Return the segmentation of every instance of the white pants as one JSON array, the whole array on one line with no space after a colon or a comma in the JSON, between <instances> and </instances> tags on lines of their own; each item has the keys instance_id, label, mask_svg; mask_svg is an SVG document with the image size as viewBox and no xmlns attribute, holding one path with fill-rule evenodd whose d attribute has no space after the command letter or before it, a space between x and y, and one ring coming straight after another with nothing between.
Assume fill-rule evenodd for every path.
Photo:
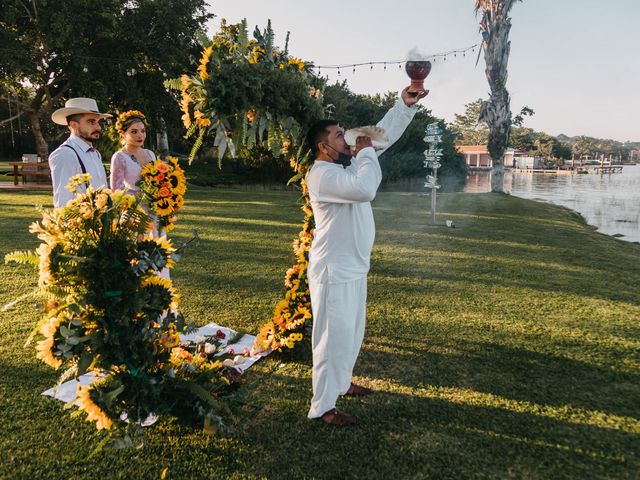
<instances>
[{"instance_id":1,"label":"white pants","mask_svg":"<svg viewBox=\"0 0 640 480\"><path fill-rule=\"evenodd\" d=\"M307 418L317 418L335 407L338 397L346 393L351 384L352 372L360 350L364 335L366 312L367 280L366 276L352 282L335 284L317 283L309 276L309 283L313 316L312 344L313 358L312 380L313 396Z\"/></svg>"}]
</instances>

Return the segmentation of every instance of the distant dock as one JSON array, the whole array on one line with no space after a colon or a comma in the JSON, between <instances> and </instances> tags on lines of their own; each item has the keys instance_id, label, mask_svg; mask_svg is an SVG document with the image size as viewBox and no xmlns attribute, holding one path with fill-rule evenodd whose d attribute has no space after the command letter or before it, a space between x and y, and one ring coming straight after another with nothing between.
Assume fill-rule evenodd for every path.
<instances>
[{"instance_id":1,"label":"distant dock","mask_svg":"<svg viewBox=\"0 0 640 480\"><path fill-rule=\"evenodd\" d=\"M603 174L622 173L623 169L623 165L593 165L589 166L585 166L549 168L544 169L538 168L510 168L513 172L522 173L555 174L588 174L592 173L599 174Z\"/></svg>"}]
</instances>

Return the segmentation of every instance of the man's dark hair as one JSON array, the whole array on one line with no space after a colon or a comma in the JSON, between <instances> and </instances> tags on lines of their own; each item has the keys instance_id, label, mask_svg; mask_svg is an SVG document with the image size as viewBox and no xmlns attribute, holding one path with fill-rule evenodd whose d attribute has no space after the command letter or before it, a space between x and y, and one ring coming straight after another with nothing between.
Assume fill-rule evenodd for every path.
<instances>
[{"instance_id":1,"label":"man's dark hair","mask_svg":"<svg viewBox=\"0 0 640 480\"><path fill-rule=\"evenodd\" d=\"M66 117L67 123L69 126L71 121L79 122L81 118L85 115L87 114L83 113L76 113L78 114L73 114Z\"/></svg>"},{"instance_id":2,"label":"man's dark hair","mask_svg":"<svg viewBox=\"0 0 640 480\"><path fill-rule=\"evenodd\" d=\"M318 121L311 126L307 134L307 145L311 148L313 155L317 155L319 152L318 148L318 144L322 142L326 142L328 137L328 133L327 127L338 125L339 121L328 119Z\"/></svg>"}]
</instances>

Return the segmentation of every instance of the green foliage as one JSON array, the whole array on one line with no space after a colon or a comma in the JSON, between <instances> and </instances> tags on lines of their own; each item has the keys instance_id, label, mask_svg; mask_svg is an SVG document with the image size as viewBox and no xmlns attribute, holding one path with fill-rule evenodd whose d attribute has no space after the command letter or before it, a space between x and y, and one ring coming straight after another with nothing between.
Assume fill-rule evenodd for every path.
<instances>
[{"instance_id":1,"label":"green foliage","mask_svg":"<svg viewBox=\"0 0 640 480\"><path fill-rule=\"evenodd\" d=\"M192 148L190 162L204 145L212 144L217 151L219 165L227 152L234 159L239 148L243 154L249 153L254 146L264 144L275 158L288 151L284 146L300 143L301 133L321 112L321 102L320 97L323 81L312 74L310 66L299 59L294 58L274 45L274 35L270 22L264 31L256 28L253 39L248 39L247 25L244 21L230 26L223 22L220 32L207 44L202 53L196 74L165 82L165 87L180 91L180 95L176 97L181 106L185 127L190 137L194 123L200 132Z\"/></svg>"},{"instance_id":2,"label":"green foliage","mask_svg":"<svg viewBox=\"0 0 640 480\"><path fill-rule=\"evenodd\" d=\"M135 108L144 111L153 124L158 125L160 117L166 118L169 129L176 128L171 119L177 119L178 111L163 86L163 80L179 74L189 64L189 54L197 53L197 43L193 35L212 15L206 11L206 2L202 0L139 0L135 2L102 1L88 8L84 2L56 2L40 0L29 2L10 0L0 11L0 86L0 98L6 102L6 95L10 94L19 101L21 110L39 125L41 119L46 119L50 111L60 106L67 97L80 96L96 98L101 109L108 111L121 111ZM51 141L58 137L62 129L54 126L47 120L42 122L46 140ZM40 140L39 149L48 147L44 139L35 128L33 134Z\"/></svg>"}]
</instances>

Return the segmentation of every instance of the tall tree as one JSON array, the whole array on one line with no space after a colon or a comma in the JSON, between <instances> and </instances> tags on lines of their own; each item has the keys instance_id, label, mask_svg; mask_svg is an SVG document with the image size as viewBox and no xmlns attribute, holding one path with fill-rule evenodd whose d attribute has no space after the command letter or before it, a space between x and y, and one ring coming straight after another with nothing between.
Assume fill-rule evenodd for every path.
<instances>
[{"instance_id":1,"label":"tall tree","mask_svg":"<svg viewBox=\"0 0 640 480\"><path fill-rule=\"evenodd\" d=\"M511 26L510 11L517 0L475 0L475 11L480 14L480 29L483 39L482 48L486 65L485 71L491 91L489 100L483 103L481 111L481 117L489 126L489 134L488 149L493 162L492 181L492 192L502 192L504 183L504 153L507 147L512 120L509 95L506 86L508 61L510 50L509 34Z\"/></svg>"},{"instance_id":2,"label":"tall tree","mask_svg":"<svg viewBox=\"0 0 640 480\"><path fill-rule=\"evenodd\" d=\"M480 98L465 105L465 110L464 114L455 114L455 120L450 126L456 136L456 142L461 145L487 145L489 134L488 126L485 121L481 120L480 116L483 100Z\"/></svg>"},{"instance_id":3,"label":"tall tree","mask_svg":"<svg viewBox=\"0 0 640 480\"><path fill-rule=\"evenodd\" d=\"M0 64L0 100L6 102L10 98L21 110L12 116L21 115L28 120L35 139L37 153L44 158L48 155L48 145L41 123L53 109L59 106L70 96L90 96L101 100L101 108L114 107L114 101L149 110L149 99L157 100L159 95L166 94L162 85L163 74L175 75L176 66L188 63L189 50L198 51L194 34L211 15L207 13L205 0L139 0L132 2L105 0L88 5L84 2L55 2L44 0L8 0L0 11L0 50L3 60ZM4 118L0 122L7 122L12 118ZM167 104L172 104L167 96Z\"/></svg>"}]
</instances>

